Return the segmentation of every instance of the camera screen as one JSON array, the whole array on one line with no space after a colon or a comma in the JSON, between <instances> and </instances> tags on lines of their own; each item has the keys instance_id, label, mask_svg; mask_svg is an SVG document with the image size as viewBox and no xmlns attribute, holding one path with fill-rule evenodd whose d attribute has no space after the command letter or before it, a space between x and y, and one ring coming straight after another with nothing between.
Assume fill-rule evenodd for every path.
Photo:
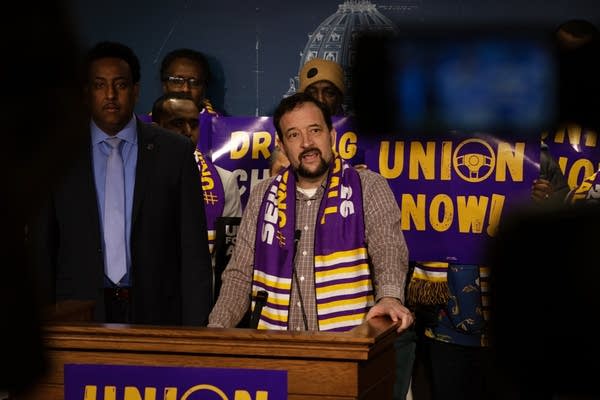
<instances>
[{"instance_id":1,"label":"camera screen","mask_svg":"<svg viewBox=\"0 0 600 400\"><path fill-rule=\"evenodd\" d=\"M544 36L520 32L449 32L405 34L395 38L363 38L359 41L355 79L355 101L358 120L364 129L408 134L421 133L435 134L455 130L465 132L484 132L508 135L539 134L554 121L557 105L557 71L554 52ZM380 99L378 104L373 97Z\"/></svg>"}]
</instances>

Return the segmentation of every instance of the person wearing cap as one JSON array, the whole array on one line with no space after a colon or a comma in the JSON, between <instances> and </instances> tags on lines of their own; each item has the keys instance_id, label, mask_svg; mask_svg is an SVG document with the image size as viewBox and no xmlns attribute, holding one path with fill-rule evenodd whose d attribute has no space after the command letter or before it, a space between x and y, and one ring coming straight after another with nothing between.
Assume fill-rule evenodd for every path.
<instances>
[{"instance_id":1,"label":"person wearing cap","mask_svg":"<svg viewBox=\"0 0 600 400\"><path fill-rule=\"evenodd\" d=\"M343 115L344 111L342 106L345 94L344 73L343 69L338 63L327 60L315 58L305 63L300 72L299 77L299 92L305 92L323 103L329 108L331 115Z\"/></svg>"}]
</instances>

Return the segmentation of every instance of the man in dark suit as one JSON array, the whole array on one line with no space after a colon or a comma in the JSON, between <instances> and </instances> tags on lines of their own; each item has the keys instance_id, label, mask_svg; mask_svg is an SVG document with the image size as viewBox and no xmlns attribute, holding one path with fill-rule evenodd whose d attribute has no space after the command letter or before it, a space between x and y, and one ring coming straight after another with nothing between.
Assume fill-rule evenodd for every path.
<instances>
[{"instance_id":1,"label":"man in dark suit","mask_svg":"<svg viewBox=\"0 0 600 400\"><path fill-rule=\"evenodd\" d=\"M91 299L96 301L95 320L105 322L176 325L201 325L205 323L211 306L211 269L199 172L192 158L193 145L187 138L140 122L133 113L139 92L140 67L138 59L129 47L113 42L101 42L91 49L86 60L87 74L84 87L91 118L87 140L70 170L52 190L47 213L41 226L37 261L43 271L50 274L52 300ZM120 194L109 200L109 192L113 192L115 175L120 181ZM115 174L113 160L119 159L120 172Z\"/></svg>"}]
</instances>

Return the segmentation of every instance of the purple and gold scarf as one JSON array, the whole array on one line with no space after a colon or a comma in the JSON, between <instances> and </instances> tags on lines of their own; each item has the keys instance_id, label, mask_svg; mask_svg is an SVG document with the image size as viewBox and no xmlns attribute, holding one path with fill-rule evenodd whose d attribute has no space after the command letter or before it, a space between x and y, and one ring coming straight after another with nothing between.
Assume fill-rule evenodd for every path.
<instances>
[{"instance_id":1,"label":"purple and gold scarf","mask_svg":"<svg viewBox=\"0 0 600 400\"><path fill-rule=\"evenodd\" d=\"M336 156L327 180L325 192L318 211L315 232L314 270L315 276L315 292L319 331L346 331L362 323L368 310L373 304L373 290L366 246L361 184L358 172ZM294 175L289 166L275 177L265 194L259 213L256 238L252 292L254 297L259 290L268 291L268 298L260 317L258 329L287 329L294 258L294 248L296 184Z\"/></svg>"},{"instance_id":2,"label":"purple and gold scarf","mask_svg":"<svg viewBox=\"0 0 600 400\"><path fill-rule=\"evenodd\" d=\"M211 161L205 157L200 151L196 149L194 155L199 169L201 173L201 181L205 206L206 219L208 231L209 252L213 253L216 236L216 224L217 218L221 217L223 213L225 200L224 197L224 190L222 182L215 167Z\"/></svg>"}]
</instances>

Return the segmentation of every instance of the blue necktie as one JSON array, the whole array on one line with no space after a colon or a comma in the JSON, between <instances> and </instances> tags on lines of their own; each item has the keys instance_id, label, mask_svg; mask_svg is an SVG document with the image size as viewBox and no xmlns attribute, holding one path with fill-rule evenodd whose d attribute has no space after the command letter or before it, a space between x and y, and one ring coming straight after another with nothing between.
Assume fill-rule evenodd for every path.
<instances>
[{"instance_id":1,"label":"blue necktie","mask_svg":"<svg viewBox=\"0 0 600 400\"><path fill-rule=\"evenodd\" d=\"M107 161L105 188L104 219L104 236L106 256L106 274L110 280L117 285L126 273L126 249L125 226L125 203L124 174L123 161L119 150L120 138L113 137L105 140L111 146L111 151Z\"/></svg>"}]
</instances>

